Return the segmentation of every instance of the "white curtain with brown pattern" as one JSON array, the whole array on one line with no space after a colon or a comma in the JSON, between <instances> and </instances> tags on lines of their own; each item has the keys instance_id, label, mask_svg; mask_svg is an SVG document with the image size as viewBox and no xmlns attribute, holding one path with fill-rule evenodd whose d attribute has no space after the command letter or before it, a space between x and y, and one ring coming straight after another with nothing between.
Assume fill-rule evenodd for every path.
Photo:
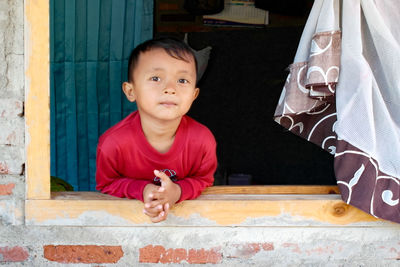
<instances>
[{"instance_id":1,"label":"white curtain with brown pattern","mask_svg":"<svg viewBox=\"0 0 400 267\"><path fill-rule=\"evenodd\" d=\"M289 66L290 71L277 106L274 118L279 123L294 133L320 146L335 156L335 173L343 200L375 216L400 223L400 70L400 29L398 21L400 17L400 0L316 0L304 30L293 64Z\"/></svg>"}]
</instances>

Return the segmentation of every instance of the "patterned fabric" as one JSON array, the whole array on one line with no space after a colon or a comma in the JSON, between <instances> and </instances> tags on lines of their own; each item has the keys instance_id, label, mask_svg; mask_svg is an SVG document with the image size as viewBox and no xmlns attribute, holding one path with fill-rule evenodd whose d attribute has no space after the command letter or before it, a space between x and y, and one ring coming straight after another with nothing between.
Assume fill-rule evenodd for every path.
<instances>
[{"instance_id":1,"label":"patterned fabric","mask_svg":"<svg viewBox=\"0 0 400 267\"><path fill-rule=\"evenodd\" d=\"M311 46L310 57L307 70L306 83L305 87L310 89L310 97L315 98L322 100L324 99L331 102L334 100L335 87L337 83L339 74L340 52L340 34L339 30L334 32L325 32L316 34L311 41Z\"/></svg>"},{"instance_id":2,"label":"patterned fabric","mask_svg":"<svg viewBox=\"0 0 400 267\"><path fill-rule=\"evenodd\" d=\"M343 140L339 140L336 146L335 163L335 174L337 178L339 187L343 201L377 217L400 223L399 202L399 191L400 193L399 179L384 173L380 170L378 162L368 154L355 147Z\"/></svg>"},{"instance_id":3,"label":"patterned fabric","mask_svg":"<svg viewBox=\"0 0 400 267\"><path fill-rule=\"evenodd\" d=\"M339 67L343 68L341 45L342 43L341 32L337 30L332 31L316 32L309 41L308 61L296 62L289 66L290 73L285 84L274 115L274 120L292 132L318 145L335 156L334 165L335 173L342 197L345 202L373 215L385 219L400 223L399 199L400 195L400 179L383 172L377 159L372 155L357 147L353 144L339 137L337 130L338 119L337 112L337 102L336 90L339 79ZM342 85L340 89L353 89ZM348 105L353 104L349 98Z\"/></svg>"},{"instance_id":4,"label":"patterned fabric","mask_svg":"<svg viewBox=\"0 0 400 267\"><path fill-rule=\"evenodd\" d=\"M284 88L274 115L277 122L294 133L320 146L334 155L335 149L336 135L333 128L336 118L336 109L334 103L334 94L339 74L340 50L340 31L330 32L318 33L313 37L309 62L296 63L289 66L290 73L286 81Z\"/></svg>"}]
</instances>

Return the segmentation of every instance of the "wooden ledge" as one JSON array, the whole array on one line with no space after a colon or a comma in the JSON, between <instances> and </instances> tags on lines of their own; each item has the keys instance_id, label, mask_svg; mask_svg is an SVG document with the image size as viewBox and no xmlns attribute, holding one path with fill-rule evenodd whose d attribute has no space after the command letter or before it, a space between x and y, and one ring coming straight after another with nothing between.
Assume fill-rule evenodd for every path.
<instances>
[{"instance_id":1,"label":"wooden ledge","mask_svg":"<svg viewBox=\"0 0 400 267\"><path fill-rule=\"evenodd\" d=\"M248 194L238 193L249 191L247 187L226 188L231 194L220 194L211 192L223 192L224 188L209 188L207 193L202 195L197 200L188 200L177 204L171 209L167 220L161 223L154 224L142 213L143 203L137 200L123 199L95 192L53 192L50 200L26 200L26 223L30 225L59 225L82 226L150 226L154 227L173 226L228 226L257 227L261 226L276 227L294 226L299 227L322 226L340 226L363 227L380 225L384 222L343 202L338 194ZM288 192L286 189L279 192Z\"/></svg>"}]
</instances>

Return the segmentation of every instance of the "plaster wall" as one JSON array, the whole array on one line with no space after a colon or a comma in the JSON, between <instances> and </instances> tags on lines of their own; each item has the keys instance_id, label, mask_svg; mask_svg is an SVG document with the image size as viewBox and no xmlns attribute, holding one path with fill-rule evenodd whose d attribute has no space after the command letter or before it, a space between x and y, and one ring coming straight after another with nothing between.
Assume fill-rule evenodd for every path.
<instances>
[{"instance_id":1,"label":"plaster wall","mask_svg":"<svg viewBox=\"0 0 400 267\"><path fill-rule=\"evenodd\" d=\"M398 225L386 222L374 222L355 225L340 226L327 224L305 224L303 220L299 226L264 226L248 224L234 227L209 225L177 224L146 225L127 227L114 227L64 226L59 222L57 226L42 226L26 225L24 215L25 194L26 190L24 168L25 159L24 120L24 47L23 34L24 8L23 1L9 0L0 0L0 237L0 265L11 266L147 266L169 264L175 266L190 264L197 266L211 265L220 266L387 266L398 266L400 258L400 229Z\"/></svg>"}]
</instances>

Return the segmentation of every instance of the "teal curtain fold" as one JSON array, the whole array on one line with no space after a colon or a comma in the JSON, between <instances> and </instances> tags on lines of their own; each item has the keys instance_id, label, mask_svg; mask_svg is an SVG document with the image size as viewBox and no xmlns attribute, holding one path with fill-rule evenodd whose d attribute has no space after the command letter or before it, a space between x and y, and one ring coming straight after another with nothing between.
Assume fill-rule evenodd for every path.
<instances>
[{"instance_id":1,"label":"teal curtain fold","mask_svg":"<svg viewBox=\"0 0 400 267\"><path fill-rule=\"evenodd\" d=\"M152 38L153 24L153 0L50 0L50 88L51 116L50 120L51 132L51 175L59 177L70 183L76 191L95 191L96 149L99 136L106 130L136 109L135 104L128 102L121 90L121 83L127 80L127 66L130 53L135 46L144 41Z\"/></svg>"}]
</instances>

